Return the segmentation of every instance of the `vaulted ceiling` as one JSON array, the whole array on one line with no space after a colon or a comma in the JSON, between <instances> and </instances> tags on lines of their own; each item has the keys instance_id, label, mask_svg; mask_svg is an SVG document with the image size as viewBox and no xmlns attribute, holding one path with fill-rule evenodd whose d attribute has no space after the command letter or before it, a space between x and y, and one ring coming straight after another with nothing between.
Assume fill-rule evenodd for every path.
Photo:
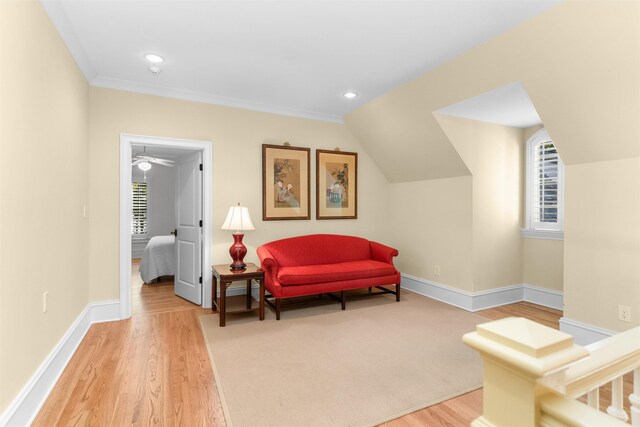
<instances>
[{"instance_id":1,"label":"vaulted ceiling","mask_svg":"<svg viewBox=\"0 0 640 427\"><path fill-rule=\"evenodd\" d=\"M495 112L496 101L522 100L538 116L548 130L567 165L639 155L640 126L636 124L640 111L637 95L640 85L638 68L640 31L637 2L563 2L554 0L384 1L243 1L191 0L105 1L40 0L91 85L337 122L343 121L392 183L468 175L469 171L433 115L443 113L491 121L485 114L503 115L502 125L526 126L521 116ZM144 53L157 53L165 58L157 75L149 72ZM360 95L348 101L342 94L353 90ZM506 109L509 114L523 106L517 102Z\"/></svg>"},{"instance_id":2,"label":"vaulted ceiling","mask_svg":"<svg viewBox=\"0 0 640 427\"><path fill-rule=\"evenodd\" d=\"M220 1L216 0L148 1L96 1L40 0L91 85L339 122L346 113L479 45L557 4L559 0L537 0L325 1ZM157 53L165 58L158 74L151 74L143 57L145 53ZM359 96L349 101L342 96L346 91L356 91Z\"/></svg>"}]
</instances>

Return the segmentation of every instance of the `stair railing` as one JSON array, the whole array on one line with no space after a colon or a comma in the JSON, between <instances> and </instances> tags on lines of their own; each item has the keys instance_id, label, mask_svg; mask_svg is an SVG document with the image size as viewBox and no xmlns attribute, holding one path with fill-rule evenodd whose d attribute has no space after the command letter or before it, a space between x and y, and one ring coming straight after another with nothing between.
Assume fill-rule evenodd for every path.
<instances>
[{"instance_id":1,"label":"stair railing","mask_svg":"<svg viewBox=\"0 0 640 427\"><path fill-rule=\"evenodd\" d=\"M640 326L586 347L575 345L570 335L522 318L508 318L479 325L475 332L467 334L463 337L464 342L479 352L484 362L483 379L483 414L471 424L476 427L593 426L629 426L624 422L630 419L623 406L623 375L633 372L634 379L633 393L629 397L632 426L640 427ZM598 411L599 404L598 391L600 386L612 381L612 402L606 413ZM575 399L587 394L588 405Z\"/></svg>"}]
</instances>

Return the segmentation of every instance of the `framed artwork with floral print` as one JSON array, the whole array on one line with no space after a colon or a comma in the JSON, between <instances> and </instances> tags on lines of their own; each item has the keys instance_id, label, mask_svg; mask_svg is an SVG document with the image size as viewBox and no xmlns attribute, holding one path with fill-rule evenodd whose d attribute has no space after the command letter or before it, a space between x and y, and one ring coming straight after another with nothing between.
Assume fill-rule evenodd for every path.
<instances>
[{"instance_id":1,"label":"framed artwork with floral print","mask_svg":"<svg viewBox=\"0 0 640 427\"><path fill-rule=\"evenodd\" d=\"M331 219L357 219L357 153L353 152L322 150L316 150L316 219L320 220Z\"/></svg>"}]
</instances>

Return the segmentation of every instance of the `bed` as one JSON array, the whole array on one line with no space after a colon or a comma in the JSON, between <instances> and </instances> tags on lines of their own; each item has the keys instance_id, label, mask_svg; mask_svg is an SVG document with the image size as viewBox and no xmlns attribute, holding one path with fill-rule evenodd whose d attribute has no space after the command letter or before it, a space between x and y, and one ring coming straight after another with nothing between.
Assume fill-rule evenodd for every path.
<instances>
[{"instance_id":1,"label":"bed","mask_svg":"<svg viewBox=\"0 0 640 427\"><path fill-rule=\"evenodd\" d=\"M172 235L168 236L156 236L151 238L144 250L139 269L141 277L145 283L149 283L161 276L169 276L174 275L175 269L174 249L175 237Z\"/></svg>"}]
</instances>

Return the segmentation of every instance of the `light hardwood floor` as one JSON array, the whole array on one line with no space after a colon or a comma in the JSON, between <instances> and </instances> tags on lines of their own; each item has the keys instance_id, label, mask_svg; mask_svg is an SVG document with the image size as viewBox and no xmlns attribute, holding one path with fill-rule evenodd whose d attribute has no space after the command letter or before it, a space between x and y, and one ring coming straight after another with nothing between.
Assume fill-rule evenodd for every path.
<instances>
[{"instance_id":1,"label":"light hardwood floor","mask_svg":"<svg viewBox=\"0 0 640 427\"><path fill-rule=\"evenodd\" d=\"M162 284L155 288L139 285L139 291L134 284L134 316L127 320L93 325L78 349L34 422L33 426L73 425L78 426L144 426L148 425L221 426L226 425L205 343L199 327L198 316L211 313L173 296L173 286ZM429 426L466 426L482 413L482 391L481 389L407 415L382 425L386 427ZM493 319L515 316L526 317L557 329L561 312L528 303L518 303L479 312L481 316ZM607 406L609 397L606 390L601 392L602 405Z\"/></svg>"},{"instance_id":2,"label":"light hardwood floor","mask_svg":"<svg viewBox=\"0 0 640 427\"><path fill-rule=\"evenodd\" d=\"M132 314L156 313L198 308L194 304L174 295L174 284L172 276L163 276L156 282L149 285L145 285L139 273L140 259L132 259L132 278L131 276L132 292L131 298L132 304Z\"/></svg>"}]
</instances>

